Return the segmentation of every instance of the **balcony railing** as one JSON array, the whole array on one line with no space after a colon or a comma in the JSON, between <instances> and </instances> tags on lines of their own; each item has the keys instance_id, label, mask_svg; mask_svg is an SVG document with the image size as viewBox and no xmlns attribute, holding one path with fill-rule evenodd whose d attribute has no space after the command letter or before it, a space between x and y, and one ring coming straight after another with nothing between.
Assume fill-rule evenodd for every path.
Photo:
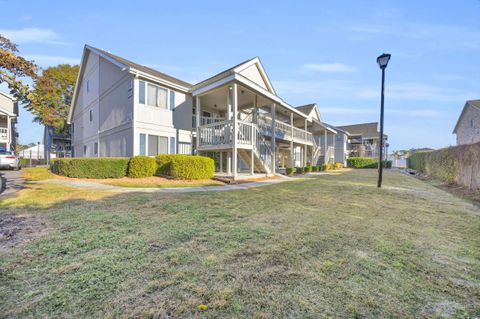
<instances>
[{"instance_id":1,"label":"balcony railing","mask_svg":"<svg viewBox=\"0 0 480 319\"><path fill-rule=\"evenodd\" d=\"M226 145L231 143L232 141L233 123L230 121L224 121L208 124L202 125L198 127L199 137L198 135L200 146L205 146Z\"/></svg>"},{"instance_id":2,"label":"balcony railing","mask_svg":"<svg viewBox=\"0 0 480 319\"><path fill-rule=\"evenodd\" d=\"M200 119L200 125L206 125L221 122L227 120L224 118L217 117L219 118L212 117L209 117L201 116ZM196 115L192 115L192 128L196 128Z\"/></svg>"},{"instance_id":3,"label":"balcony railing","mask_svg":"<svg viewBox=\"0 0 480 319\"><path fill-rule=\"evenodd\" d=\"M292 140L292 128L293 130L293 140L300 143L313 144L313 135L309 132L305 130L299 128L293 127L289 124L279 121L275 121L275 137L281 139L288 140L288 141ZM264 115L258 115L258 125L263 135L272 136L272 121L271 117Z\"/></svg>"}]
</instances>

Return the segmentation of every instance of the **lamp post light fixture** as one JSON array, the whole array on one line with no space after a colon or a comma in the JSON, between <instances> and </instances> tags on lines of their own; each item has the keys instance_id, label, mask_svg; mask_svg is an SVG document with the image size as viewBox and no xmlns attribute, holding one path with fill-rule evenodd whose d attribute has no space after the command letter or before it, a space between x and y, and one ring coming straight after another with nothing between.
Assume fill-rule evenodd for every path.
<instances>
[{"instance_id":1,"label":"lamp post light fixture","mask_svg":"<svg viewBox=\"0 0 480 319\"><path fill-rule=\"evenodd\" d=\"M383 171L383 136L384 136L383 132L384 122L384 90L385 74L385 70L392 55L384 53L377 58L377 62L379 66L382 71L381 97L380 123L379 143L380 143L379 157L378 168L378 176L377 187L380 188L382 183Z\"/></svg>"}]
</instances>

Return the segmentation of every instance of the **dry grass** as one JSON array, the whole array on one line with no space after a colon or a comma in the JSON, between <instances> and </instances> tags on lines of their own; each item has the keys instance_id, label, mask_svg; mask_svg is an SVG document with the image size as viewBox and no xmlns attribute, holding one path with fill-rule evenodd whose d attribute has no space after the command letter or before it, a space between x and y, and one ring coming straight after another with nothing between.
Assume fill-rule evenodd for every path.
<instances>
[{"instance_id":1,"label":"dry grass","mask_svg":"<svg viewBox=\"0 0 480 319\"><path fill-rule=\"evenodd\" d=\"M39 181L49 179L60 179L75 180L95 182L103 184L116 186L138 188L163 188L186 187L217 186L226 185L220 181L212 180L193 180L189 181L169 179L155 176L143 178L131 178L125 177L121 178L99 179L71 178L54 174L45 167L37 167L35 168L28 168L23 170L22 174L26 181Z\"/></svg>"},{"instance_id":2,"label":"dry grass","mask_svg":"<svg viewBox=\"0 0 480 319\"><path fill-rule=\"evenodd\" d=\"M27 211L48 218L51 230L34 241L11 248L0 255L0 317L151 318L405 318L421 317L436 318L464 318L480 316L480 210L472 204L416 179L397 173L385 172L385 187L379 190L375 187L375 170L360 170L323 176L241 191L180 194L123 194L101 199L63 200L46 209L12 208L3 203L5 213L23 214ZM41 188L36 199L40 201L46 190Z\"/></svg>"}]
</instances>

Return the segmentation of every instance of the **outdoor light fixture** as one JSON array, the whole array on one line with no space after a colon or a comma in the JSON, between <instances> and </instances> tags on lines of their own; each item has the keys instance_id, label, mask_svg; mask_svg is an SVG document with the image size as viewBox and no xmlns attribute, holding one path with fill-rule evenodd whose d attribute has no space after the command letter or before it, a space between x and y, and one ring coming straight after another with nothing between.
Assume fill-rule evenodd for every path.
<instances>
[{"instance_id":1,"label":"outdoor light fixture","mask_svg":"<svg viewBox=\"0 0 480 319\"><path fill-rule=\"evenodd\" d=\"M377 63L378 63L380 68L383 69L385 69L386 68L391 57L391 55L385 53L381 55L377 58Z\"/></svg>"},{"instance_id":2,"label":"outdoor light fixture","mask_svg":"<svg viewBox=\"0 0 480 319\"><path fill-rule=\"evenodd\" d=\"M379 150L378 173L378 178L377 187L380 188L382 183L383 167L383 142L384 110L384 90L385 74L385 70L392 55L389 54L384 53L377 58L377 62L379 66L382 71L381 97L380 123L379 144L380 150Z\"/></svg>"}]
</instances>

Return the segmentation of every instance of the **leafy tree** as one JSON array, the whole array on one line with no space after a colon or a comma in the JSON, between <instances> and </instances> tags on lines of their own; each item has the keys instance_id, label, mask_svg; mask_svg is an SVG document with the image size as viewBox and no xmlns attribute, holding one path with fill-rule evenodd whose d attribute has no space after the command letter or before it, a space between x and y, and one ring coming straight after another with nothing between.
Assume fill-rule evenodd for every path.
<instances>
[{"instance_id":1,"label":"leafy tree","mask_svg":"<svg viewBox=\"0 0 480 319\"><path fill-rule=\"evenodd\" d=\"M35 79L37 75L36 74L38 67L33 61L29 61L18 55L18 49L16 44L0 34L0 84L4 82L8 85L11 94L19 100L19 101L24 102L28 101L29 86L23 82L20 78L28 77Z\"/></svg>"},{"instance_id":2,"label":"leafy tree","mask_svg":"<svg viewBox=\"0 0 480 319\"><path fill-rule=\"evenodd\" d=\"M43 70L42 74L35 79L34 88L28 96L29 101L25 108L35 116L34 120L48 126L52 126L59 132L63 132L65 127L66 120L73 95L76 80L79 69L78 65L72 66L68 64L62 64L57 66L48 68Z\"/></svg>"}]
</instances>

